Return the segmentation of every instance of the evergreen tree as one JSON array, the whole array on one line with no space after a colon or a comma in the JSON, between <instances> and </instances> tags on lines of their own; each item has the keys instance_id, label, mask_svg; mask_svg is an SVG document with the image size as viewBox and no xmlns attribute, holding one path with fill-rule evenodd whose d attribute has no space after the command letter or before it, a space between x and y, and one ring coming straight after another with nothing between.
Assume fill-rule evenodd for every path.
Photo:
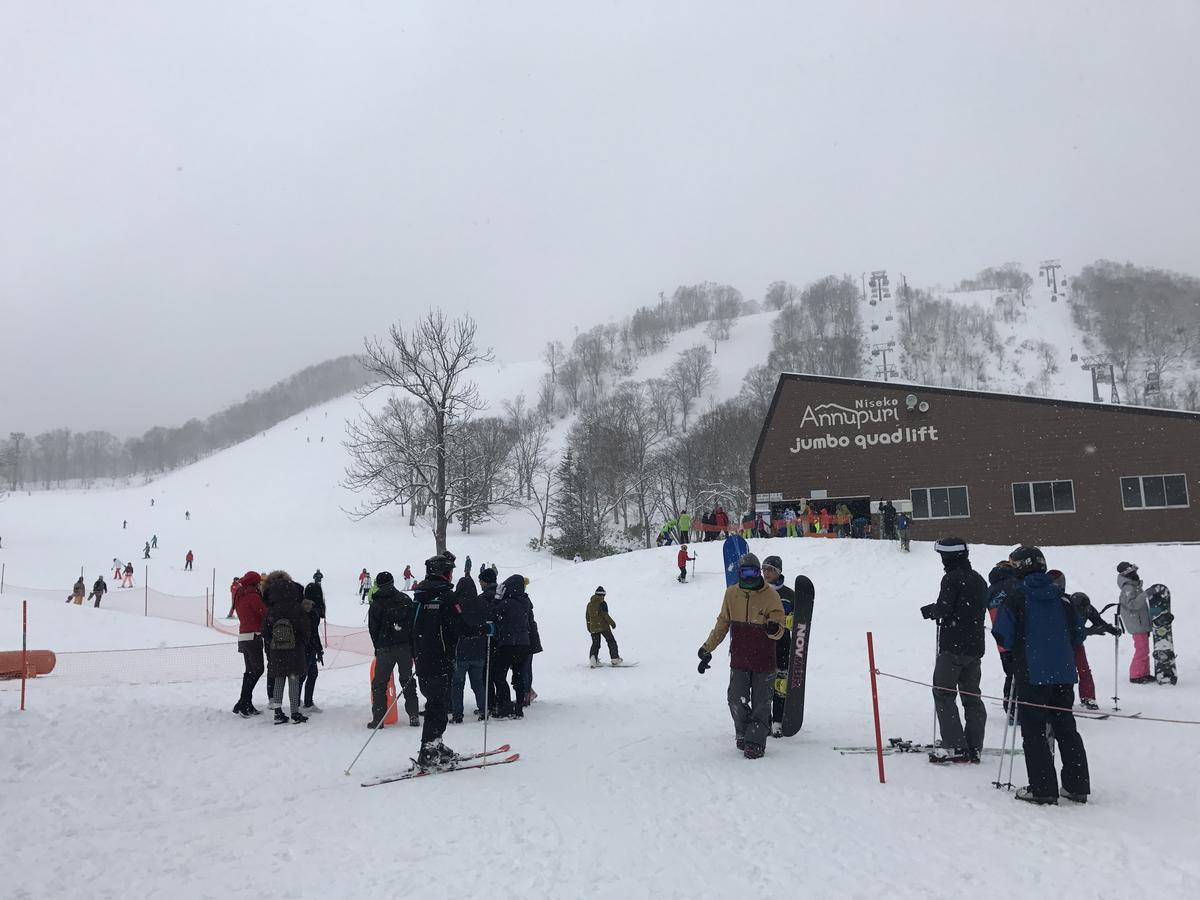
<instances>
[{"instance_id":1,"label":"evergreen tree","mask_svg":"<svg viewBox=\"0 0 1200 900\"><path fill-rule=\"evenodd\" d=\"M586 474L581 471L572 452L568 450L558 469L559 490L555 498L551 524L558 533L549 538L548 542L554 554L567 558L572 558L577 554L593 553L599 545L599 536L594 525L587 500Z\"/></svg>"}]
</instances>

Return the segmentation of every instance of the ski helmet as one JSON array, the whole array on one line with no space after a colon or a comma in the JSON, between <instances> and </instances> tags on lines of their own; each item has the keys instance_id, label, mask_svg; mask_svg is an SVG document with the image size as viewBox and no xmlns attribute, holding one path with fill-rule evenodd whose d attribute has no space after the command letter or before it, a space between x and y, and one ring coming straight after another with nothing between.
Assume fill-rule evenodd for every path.
<instances>
[{"instance_id":1,"label":"ski helmet","mask_svg":"<svg viewBox=\"0 0 1200 900\"><path fill-rule=\"evenodd\" d=\"M1015 568L1022 576L1037 572L1046 573L1046 562L1041 550L1035 547L1022 545L1011 552L1009 558Z\"/></svg>"},{"instance_id":2,"label":"ski helmet","mask_svg":"<svg viewBox=\"0 0 1200 900\"><path fill-rule=\"evenodd\" d=\"M1065 574L1058 569L1047 571L1048 576L1055 585L1061 590L1065 592L1066 586L1066 581Z\"/></svg>"},{"instance_id":3,"label":"ski helmet","mask_svg":"<svg viewBox=\"0 0 1200 900\"><path fill-rule=\"evenodd\" d=\"M428 575L441 577L446 579L450 578L454 568L454 560L449 558L445 555L438 555L425 560L425 568Z\"/></svg>"},{"instance_id":4,"label":"ski helmet","mask_svg":"<svg viewBox=\"0 0 1200 900\"><path fill-rule=\"evenodd\" d=\"M969 552L967 543L963 539L956 537L944 537L935 543L934 548L942 557L943 565L947 566L968 559Z\"/></svg>"},{"instance_id":5,"label":"ski helmet","mask_svg":"<svg viewBox=\"0 0 1200 900\"><path fill-rule=\"evenodd\" d=\"M1120 575L1125 575L1136 578L1137 576L1138 569L1137 565L1126 561L1122 561L1117 566L1117 573Z\"/></svg>"},{"instance_id":6,"label":"ski helmet","mask_svg":"<svg viewBox=\"0 0 1200 900\"><path fill-rule=\"evenodd\" d=\"M763 568L772 567L782 574L783 570L783 566L781 558L776 555L772 555L765 558L762 563Z\"/></svg>"},{"instance_id":7,"label":"ski helmet","mask_svg":"<svg viewBox=\"0 0 1200 900\"><path fill-rule=\"evenodd\" d=\"M375 582L378 587L382 587L394 584L394 577L390 572L382 571L377 574L375 578Z\"/></svg>"}]
</instances>

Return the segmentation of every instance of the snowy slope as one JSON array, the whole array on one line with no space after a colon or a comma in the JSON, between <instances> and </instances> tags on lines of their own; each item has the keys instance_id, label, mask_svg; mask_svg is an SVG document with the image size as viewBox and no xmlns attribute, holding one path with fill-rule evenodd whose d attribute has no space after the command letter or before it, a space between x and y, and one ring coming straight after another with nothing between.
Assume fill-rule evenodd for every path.
<instances>
[{"instance_id":1,"label":"snowy slope","mask_svg":"<svg viewBox=\"0 0 1200 900\"><path fill-rule=\"evenodd\" d=\"M546 650L534 664L539 698L524 721L492 723L488 743L510 742L524 757L516 766L362 790L358 779L400 768L417 749L417 731L403 727L383 731L347 778L342 773L368 735L366 670L325 672L317 685L322 713L303 726L276 726L229 715L240 679L232 651L227 681L156 687L82 686L45 679L31 684L30 712L18 713L12 684L0 688L0 725L7 764L0 779L7 814L22 827L10 831L0 869L8 896L301 896L393 894L448 897L877 896L913 897L1114 896L1189 891L1200 871L1194 852L1200 735L1195 727L1131 721L1081 722L1093 771L1094 801L1086 807L1031 809L992 787L994 763L945 771L914 757L888 758L888 785L877 785L873 757L837 755L832 746L869 743L872 728L863 632L873 629L881 670L925 680L931 668L933 630L916 612L934 593L941 571L927 544L905 557L888 543L810 540L754 542L756 553L781 553L790 575L806 571L818 586L805 729L797 738L770 742L766 759L749 763L735 754L724 696L727 659L722 648L710 673L696 674L696 649L712 625L723 587L717 545L700 546L695 583L676 585L670 547L540 572L530 585ZM1124 709L1175 718L1200 719L1200 692L1186 662L1200 634L1182 610L1176 637L1183 652L1178 688L1120 686ZM605 585L623 655L641 665L629 670L587 669L583 606L596 584ZM884 679L880 688L885 735L929 739L932 707L926 689ZM1122 548L1052 550L1049 560L1100 602L1115 597L1113 566ZM1136 557L1148 577L1181 587L1200 575L1200 550L1140 547ZM1112 692L1111 640L1088 641L1102 698ZM447 741L464 750L483 744L482 725L451 726ZM994 652L984 659L984 688L998 693L1002 675ZM339 545L334 564L351 568L364 554ZM1001 717L991 706L987 744L1000 745ZM475 542L480 557L505 551L491 538ZM14 602L6 596L0 609L9 636ZM974 548L980 567L1004 551Z\"/></svg>"}]
</instances>

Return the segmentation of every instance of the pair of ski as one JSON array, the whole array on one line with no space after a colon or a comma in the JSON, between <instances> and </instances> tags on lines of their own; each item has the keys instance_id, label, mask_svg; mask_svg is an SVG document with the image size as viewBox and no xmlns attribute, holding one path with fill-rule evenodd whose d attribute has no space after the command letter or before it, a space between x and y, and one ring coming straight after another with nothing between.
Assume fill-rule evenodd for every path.
<instances>
[{"instance_id":1,"label":"pair of ski","mask_svg":"<svg viewBox=\"0 0 1200 900\"><path fill-rule=\"evenodd\" d=\"M941 749L940 745L916 743L912 741L895 738L891 738L883 749L883 755L908 754L929 754L937 749ZM873 754L877 752L876 747L833 747L843 755L852 754ZM1000 756L1005 755L1011 751L1001 748L985 748L979 751L981 756ZM1016 750L1015 753L1023 753L1023 750Z\"/></svg>"},{"instance_id":2,"label":"pair of ski","mask_svg":"<svg viewBox=\"0 0 1200 900\"><path fill-rule=\"evenodd\" d=\"M412 768L401 773L379 777L362 783L363 787L375 786L432 775L442 774L514 763L520 759L520 753L513 753L497 760L490 758L509 753L510 744L504 744L497 748L478 753L457 756L453 762L446 767L425 769L418 768L414 759Z\"/></svg>"}]
</instances>

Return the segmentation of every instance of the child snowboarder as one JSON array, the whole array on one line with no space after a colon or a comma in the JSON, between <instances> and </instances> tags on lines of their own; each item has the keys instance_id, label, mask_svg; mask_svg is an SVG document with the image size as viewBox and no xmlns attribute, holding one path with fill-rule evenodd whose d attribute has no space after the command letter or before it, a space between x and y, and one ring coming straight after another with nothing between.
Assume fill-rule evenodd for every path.
<instances>
[{"instance_id":1,"label":"child snowboarder","mask_svg":"<svg viewBox=\"0 0 1200 900\"><path fill-rule=\"evenodd\" d=\"M688 544L682 543L677 555L677 564L679 568L679 575L677 579L680 583L686 582L687 574L687 563L696 559L695 555L688 556Z\"/></svg>"},{"instance_id":2,"label":"child snowboarder","mask_svg":"<svg viewBox=\"0 0 1200 900\"><path fill-rule=\"evenodd\" d=\"M1150 683L1155 680L1150 671L1149 636L1151 629L1151 618L1148 603L1136 565L1128 562L1121 562L1117 567L1118 577L1117 582L1120 590L1119 603L1120 618L1125 631L1131 634L1134 645L1134 652L1129 671L1130 683L1140 684Z\"/></svg>"},{"instance_id":3,"label":"child snowboarder","mask_svg":"<svg viewBox=\"0 0 1200 900\"><path fill-rule=\"evenodd\" d=\"M598 586L589 601L586 610L586 624L591 637L591 644L589 656L589 665L593 668L600 666L599 656L601 637L606 642L612 666L620 666L622 662L612 630L616 623L609 614L604 586Z\"/></svg>"},{"instance_id":4,"label":"child snowboarder","mask_svg":"<svg viewBox=\"0 0 1200 900\"><path fill-rule=\"evenodd\" d=\"M131 562L127 562L123 570L122 588L133 588L133 580L134 570Z\"/></svg>"}]
</instances>

